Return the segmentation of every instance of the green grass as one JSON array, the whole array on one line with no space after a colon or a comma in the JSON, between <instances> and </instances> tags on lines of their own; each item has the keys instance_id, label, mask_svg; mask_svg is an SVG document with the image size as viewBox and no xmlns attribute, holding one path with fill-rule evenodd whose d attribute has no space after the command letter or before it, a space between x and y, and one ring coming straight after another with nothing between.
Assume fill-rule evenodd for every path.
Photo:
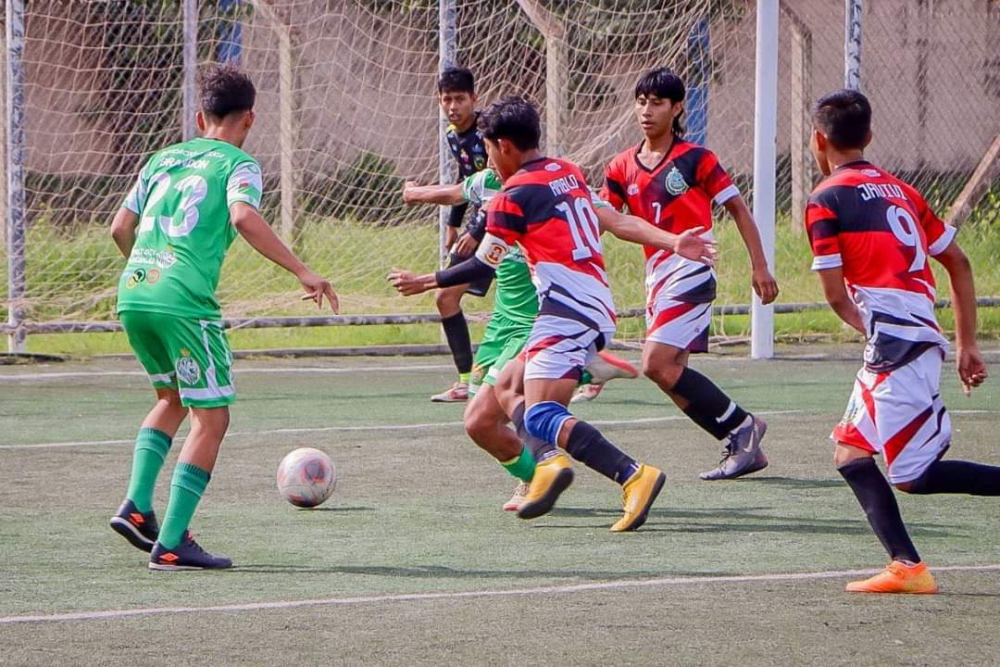
<instances>
[{"instance_id":1,"label":"green grass","mask_svg":"<svg viewBox=\"0 0 1000 667\"><path fill-rule=\"evenodd\" d=\"M105 527L126 486L131 440L152 398L142 375L88 376L13 380L24 373L137 371L135 363L111 361L0 368L0 507L0 616L29 614L408 594L495 591L652 579L775 574L879 567L886 559L854 499L833 469L827 435L843 409L858 362L753 361L727 356L697 359L696 364L749 409L771 413L766 448L773 464L760 475L731 483L703 484L695 475L715 464L717 444L687 421L648 381L614 382L595 403L574 407L583 419L617 421L601 428L618 445L666 471L669 483L640 532L616 536L606 530L620 512L617 487L582 468L555 512L534 522L522 522L498 510L513 486L511 479L468 441L458 425L462 406L430 405L426 397L451 380L448 359L431 359L441 370L380 371L409 362L394 359L237 362L238 400L229 437L193 527L203 545L232 556L238 567L226 573L151 574L143 557ZM939 571L943 595L919 598L851 597L841 591L847 578L684 584L506 597L454 598L128 618L0 626L5 664L174 665L195 649L200 664L300 665L714 664L775 665L994 664L1000 642L995 630L1000 590L995 573ZM1000 563L1000 527L992 498L899 496L915 541L932 566ZM274 470L285 452L304 445L326 449L340 469L337 491L326 507L304 512L283 503L274 488ZM951 371L943 379L943 396L954 412L956 436L952 456L1000 464L995 444L1000 398L990 384L964 400ZM9 447L82 440L123 442L64 448ZM162 514L175 447L156 496ZM440 424L402 431L361 428L409 424ZM294 373L303 364L332 372ZM334 426L359 430L309 432Z\"/></svg>"},{"instance_id":2,"label":"green grass","mask_svg":"<svg viewBox=\"0 0 1000 667\"><path fill-rule=\"evenodd\" d=\"M313 217L301 227L295 246L307 263L334 280L345 313L400 313L435 312L431 295L408 299L398 296L383 278L395 266L430 272L435 267L436 229L431 223L382 227ZM28 237L29 311L32 320L111 320L118 275L123 265L104 229L89 225L74 229L57 229L43 221L32 226ZM242 239L236 239L224 268L219 294L226 316L309 315L317 311L298 300L294 279L259 256ZM435 325L399 326L272 331L254 330L233 335L233 345L241 349L434 343L441 341ZM960 241L972 260L979 295L1000 296L1000 225L996 224L1000 204L985 202L961 232ZM793 231L787 217L779 220L776 248L776 273L781 289L780 302L816 302L822 298L817 280L809 269L811 258L805 235ZM750 304L749 260L736 229L727 219L716 224L720 252L718 304ZM617 305L622 309L640 307L644 304L642 250L607 236L605 245L610 277ZM29 350L38 353L87 354L128 351L122 335L70 334L29 337ZM830 314L804 313L777 317L777 333L790 336L840 332L840 325ZM744 334L750 328L745 317L718 319L713 333L730 336ZM987 337L1000 336L1000 317L984 310L980 327ZM488 312L492 299L469 298L464 306L468 312ZM948 297L948 276L936 265L940 297ZM621 338L636 338L641 325L623 323ZM6 269L0 273L0 290L6 291Z\"/></svg>"}]
</instances>

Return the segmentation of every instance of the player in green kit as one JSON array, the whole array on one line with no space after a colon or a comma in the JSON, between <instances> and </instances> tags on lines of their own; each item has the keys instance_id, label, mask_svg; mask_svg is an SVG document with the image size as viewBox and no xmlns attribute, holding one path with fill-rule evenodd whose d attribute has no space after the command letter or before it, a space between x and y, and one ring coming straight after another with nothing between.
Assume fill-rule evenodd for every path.
<instances>
[{"instance_id":1,"label":"player in green kit","mask_svg":"<svg viewBox=\"0 0 1000 667\"><path fill-rule=\"evenodd\" d=\"M338 301L331 284L310 270L282 243L259 214L263 178L258 163L241 148L254 122L255 88L248 77L232 66L217 66L201 81L201 109L196 116L201 137L165 148L150 157L111 225L114 241L128 261L119 283L117 312L135 354L149 376L158 400L138 430L127 497L109 524L136 548L150 552L150 570L220 569L232 566L230 559L205 552L187 529L213 471L218 451L229 424L229 405L235 401L231 354L223 329L215 293L226 252L238 233L267 258L295 275L310 298L322 307L324 296L336 312ZM155 482L179 426L190 413L191 427L175 468L162 529L158 525L152 505Z\"/></svg>"}]
</instances>

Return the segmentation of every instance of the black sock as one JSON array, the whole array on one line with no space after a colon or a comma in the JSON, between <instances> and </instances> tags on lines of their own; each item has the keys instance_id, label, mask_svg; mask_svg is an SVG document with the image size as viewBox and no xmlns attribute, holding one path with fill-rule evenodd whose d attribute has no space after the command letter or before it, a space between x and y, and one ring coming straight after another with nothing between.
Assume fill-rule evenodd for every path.
<instances>
[{"instance_id":1,"label":"black sock","mask_svg":"<svg viewBox=\"0 0 1000 667\"><path fill-rule=\"evenodd\" d=\"M512 420L515 430L524 444L532 453L536 461L540 463L552 456L557 451L555 447L547 442L531 435L527 430L524 424L525 404L522 400L515 409L512 416Z\"/></svg>"},{"instance_id":2,"label":"black sock","mask_svg":"<svg viewBox=\"0 0 1000 667\"><path fill-rule=\"evenodd\" d=\"M919 494L934 494L949 493L985 496L1000 496L1000 467L959 460L938 460L928 467L924 474L910 485L910 493Z\"/></svg>"},{"instance_id":3,"label":"black sock","mask_svg":"<svg viewBox=\"0 0 1000 667\"><path fill-rule=\"evenodd\" d=\"M682 411L697 424L720 441L745 421L748 414L734 402L716 385L707 377L686 366L671 391L687 400L689 405Z\"/></svg>"},{"instance_id":4,"label":"black sock","mask_svg":"<svg viewBox=\"0 0 1000 667\"><path fill-rule=\"evenodd\" d=\"M577 421L569 435L566 450L572 457L599 473L621 485L639 469L639 463L606 439L597 429L585 422Z\"/></svg>"},{"instance_id":5,"label":"black sock","mask_svg":"<svg viewBox=\"0 0 1000 667\"><path fill-rule=\"evenodd\" d=\"M870 525L885 549L893 560L904 560L916 563L920 562L920 558L909 536L902 520L897 502L891 486L883 475L872 456L853 460L838 468L838 471L848 483L866 514Z\"/></svg>"},{"instance_id":6,"label":"black sock","mask_svg":"<svg viewBox=\"0 0 1000 667\"><path fill-rule=\"evenodd\" d=\"M473 364L473 356L468 326L463 312L461 311L454 315L440 320L457 369L460 374L466 374L471 372Z\"/></svg>"}]
</instances>

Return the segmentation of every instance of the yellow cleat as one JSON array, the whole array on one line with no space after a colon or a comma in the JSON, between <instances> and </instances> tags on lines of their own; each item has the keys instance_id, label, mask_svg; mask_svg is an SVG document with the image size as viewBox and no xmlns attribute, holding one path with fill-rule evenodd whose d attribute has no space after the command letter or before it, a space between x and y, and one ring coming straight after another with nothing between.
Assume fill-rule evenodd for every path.
<instances>
[{"instance_id":1,"label":"yellow cleat","mask_svg":"<svg viewBox=\"0 0 1000 667\"><path fill-rule=\"evenodd\" d=\"M635 531L645 523L650 508L661 491L665 481L665 476L659 469L642 463L637 472L624 483L622 496L624 511L623 517L610 528L611 532L620 532Z\"/></svg>"},{"instance_id":2,"label":"yellow cleat","mask_svg":"<svg viewBox=\"0 0 1000 667\"><path fill-rule=\"evenodd\" d=\"M574 474L568 457L561 453L557 453L537 465L526 496L517 511L518 517L522 519L533 519L548 513L554 506L559 496L572 483Z\"/></svg>"},{"instance_id":3,"label":"yellow cleat","mask_svg":"<svg viewBox=\"0 0 1000 667\"><path fill-rule=\"evenodd\" d=\"M911 566L899 561L892 561L884 571L866 580L849 583L846 587L846 592L869 593L924 594L935 594L939 590L934 579L926 565L922 562Z\"/></svg>"}]
</instances>

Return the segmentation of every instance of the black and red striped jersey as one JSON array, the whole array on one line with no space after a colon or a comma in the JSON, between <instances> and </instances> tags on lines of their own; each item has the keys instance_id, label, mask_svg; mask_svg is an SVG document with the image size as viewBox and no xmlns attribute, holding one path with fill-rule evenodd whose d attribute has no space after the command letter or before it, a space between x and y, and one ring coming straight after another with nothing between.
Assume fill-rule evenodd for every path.
<instances>
[{"instance_id":1,"label":"black and red striped jersey","mask_svg":"<svg viewBox=\"0 0 1000 667\"><path fill-rule=\"evenodd\" d=\"M815 188L806 206L806 224L814 257L812 269L820 270L842 267L845 281L865 320L869 345L866 351L866 364L873 372L886 372L906 364L932 346L948 347L933 312L936 289L934 277L928 262L929 257L943 252L953 240L956 230L937 217L916 189L867 161L858 161L841 166Z\"/></svg>"},{"instance_id":2,"label":"black and red striped jersey","mask_svg":"<svg viewBox=\"0 0 1000 667\"><path fill-rule=\"evenodd\" d=\"M516 243L521 247L528 262L544 311L549 307L568 307L593 327L605 333L613 333L615 329L615 312L602 253L600 226L591 192L578 166L562 159L542 158L527 163L504 183L504 188L488 206L487 232L509 246Z\"/></svg>"},{"instance_id":3,"label":"black and red striped jersey","mask_svg":"<svg viewBox=\"0 0 1000 667\"><path fill-rule=\"evenodd\" d=\"M642 143L617 155L606 167L602 198L619 210L627 206L630 213L668 232L679 234L689 229L700 227L704 228L703 238L712 238L712 201L722 204L740 193L713 152L696 144L677 139L657 166L649 168L639 160ZM712 301L716 294L715 274L711 267L676 255L671 251L645 245L647 292L653 297L659 295L690 303L704 303Z\"/></svg>"}]
</instances>

